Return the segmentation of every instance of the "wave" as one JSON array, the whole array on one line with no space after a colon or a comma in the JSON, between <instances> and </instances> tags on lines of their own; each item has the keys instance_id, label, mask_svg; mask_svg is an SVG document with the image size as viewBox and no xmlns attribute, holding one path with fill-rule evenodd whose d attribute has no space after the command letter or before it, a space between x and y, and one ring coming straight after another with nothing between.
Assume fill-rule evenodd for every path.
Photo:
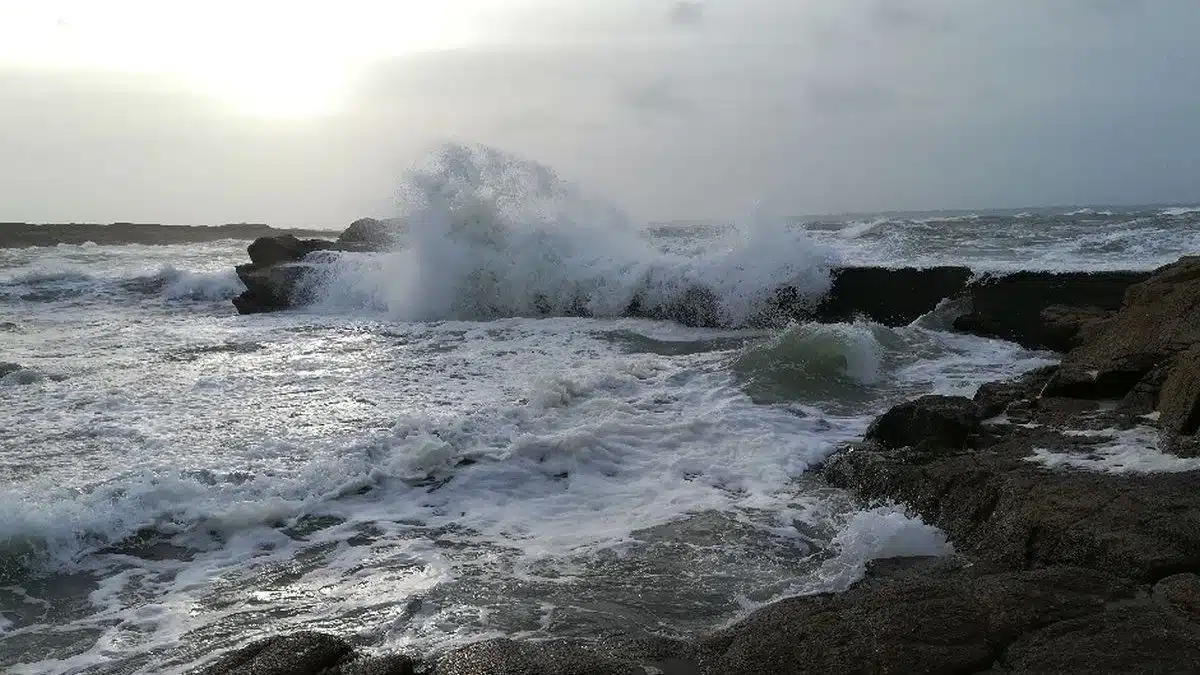
<instances>
[{"instance_id":1,"label":"wave","mask_svg":"<svg viewBox=\"0 0 1200 675\"><path fill-rule=\"evenodd\" d=\"M661 251L653 246L643 230L618 209L584 194L545 166L485 146L448 144L433 152L426 163L407 173L399 191L400 217L409 225L405 248L381 255L324 256L302 291L324 309L372 308L404 320L489 319L512 316L580 315L614 317L627 313L633 304L641 315L673 319L686 312L702 312L707 323L742 326L771 311L779 287L792 285L802 298L818 298L830 287L828 252L802 233L789 229L784 221L767 218L757 209L736 226L716 233L705 253L692 256Z\"/></svg>"},{"instance_id":2,"label":"wave","mask_svg":"<svg viewBox=\"0 0 1200 675\"><path fill-rule=\"evenodd\" d=\"M1165 209L1160 212L1161 216L1175 217L1186 216L1194 214L1200 214L1200 206L1178 206Z\"/></svg>"},{"instance_id":3,"label":"wave","mask_svg":"<svg viewBox=\"0 0 1200 675\"><path fill-rule=\"evenodd\" d=\"M745 384L747 392L756 400L762 402L827 400L832 399L851 400L871 397L871 388L880 382L885 373L884 354L892 340L884 334L890 329L864 321L845 324L791 324L784 330L762 342L749 345L734 357L731 364L732 369Z\"/></svg>"},{"instance_id":4,"label":"wave","mask_svg":"<svg viewBox=\"0 0 1200 675\"><path fill-rule=\"evenodd\" d=\"M221 301L231 299L245 289L233 269L212 273L201 273L178 269L170 265L164 265L155 272L115 278L71 270L33 270L16 275L7 281L0 282L0 297L29 302L56 302L78 298L89 298L123 296L156 296L173 301Z\"/></svg>"}]
</instances>

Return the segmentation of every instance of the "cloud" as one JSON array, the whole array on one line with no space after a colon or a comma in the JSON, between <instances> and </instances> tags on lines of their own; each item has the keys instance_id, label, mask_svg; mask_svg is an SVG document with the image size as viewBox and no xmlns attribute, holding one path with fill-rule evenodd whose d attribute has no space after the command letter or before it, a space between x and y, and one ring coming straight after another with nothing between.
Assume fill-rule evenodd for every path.
<instances>
[{"instance_id":1,"label":"cloud","mask_svg":"<svg viewBox=\"0 0 1200 675\"><path fill-rule=\"evenodd\" d=\"M672 6L668 14L669 21L673 24L683 26L697 26L702 24L704 20L705 7L703 2L696 0L683 0Z\"/></svg>"},{"instance_id":2,"label":"cloud","mask_svg":"<svg viewBox=\"0 0 1200 675\"><path fill-rule=\"evenodd\" d=\"M807 101L814 111L825 114L870 113L879 113L892 110L897 107L899 98L897 92L893 89L872 83L816 81L809 84L807 88Z\"/></svg>"}]
</instances>

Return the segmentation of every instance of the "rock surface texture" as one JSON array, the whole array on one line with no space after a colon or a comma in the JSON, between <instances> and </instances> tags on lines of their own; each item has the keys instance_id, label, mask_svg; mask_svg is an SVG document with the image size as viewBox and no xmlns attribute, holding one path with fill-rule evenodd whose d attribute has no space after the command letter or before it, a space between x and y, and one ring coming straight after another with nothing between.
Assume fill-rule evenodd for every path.
<instances>
[{"instance_id":1,"label":"rock surface texture","mask_svg":"<svg viewBox=\"0 0 1200 675\"><path fill-rule=\"evenodd\" d=\"M981 387L974 397L925 396L896 406L875 420L861 442L846 446L827 459L820 473L831 485L849 490L865 503L894 502L944 530L957 551L952 557L881 560L845 592L796 597L774 603L694 643L664 642L653 649L621 644L494 640L467 646L416 665L401 656L364 658L339 639L306 632L256 643L222 658L205 673L323 673L327 674L428 672L443 675L498 673L541 675L882 674L1200 673L1200 440L1200 258L1188 258L1146 275L1022 275L965 286L975 306L962 325L974 331L1067 350L1061 364ZM865 289L882 282L875 272L849 275ZM933 293L892 317L899 322L927 304ZM830 304L843 313L855 305L844 294ZM300 251L291 240L259 251Z\"/></svg>"}]
</instances>

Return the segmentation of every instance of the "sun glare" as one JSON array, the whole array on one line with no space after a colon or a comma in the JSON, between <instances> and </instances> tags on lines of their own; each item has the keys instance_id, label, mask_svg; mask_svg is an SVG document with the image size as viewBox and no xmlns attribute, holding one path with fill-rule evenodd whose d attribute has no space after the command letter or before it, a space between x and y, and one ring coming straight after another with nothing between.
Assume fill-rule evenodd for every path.
<instances>
[{"instance_id":1,"label":"sun glare","mask_svg":"<svg viewBox=\"0 0 1200 675\"><path fill-rule=\"evenodd\" d=\"M240 114L280 118L310 118L335 112L343 103L352 78L373 62L403 54L462 46L472 38L469 18L460 5L451 10L450 3L422 1L345 0L338 3L210 0L206 2L162 2L158 0L66 1L0 0L0 67L51 67L163 74L200 91Z\"/></svg>"}]
</instances>

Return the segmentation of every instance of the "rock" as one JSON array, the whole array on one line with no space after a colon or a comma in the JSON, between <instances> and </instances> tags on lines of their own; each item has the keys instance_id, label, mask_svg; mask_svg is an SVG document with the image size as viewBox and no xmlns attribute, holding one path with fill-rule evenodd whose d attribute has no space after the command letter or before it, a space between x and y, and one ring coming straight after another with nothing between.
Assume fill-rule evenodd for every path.
<instances>
[{"instance_id":1,"label":"rock","mask_svg":"<svg viewBox=\"0 0 1200 675\"><path fill-rule=\"evenodd\" d=\"M962 397L927 395L912 401L895 406L873 422L865 434L865 440L876 442L886 448L914 447L919 448L956 449L964 447L979 428L981 417L979 408L972 400Z\"/></svg>"},{"instance_id":2,"label":"rock","mask_svg":"<svg viewBox=\"0 0 1200 675\"><path fill-rule=\"evenodd\" d=\"M250 314L283 310L305 302L308 298L303 295L303 281L310 270L307 266L299 264L279 264L264 268L259 268L251 264L238 266L236 270L239 277L246 287L245 291L233 300L235 306L241 314Z\"/></svg>"},{"instance_id":3,"label":"rock","mask_svg":"<svg viewBox=\"0 0 1200 675\"><path fill-rule=\"evenodd\" d=\"M1094 335L1104 321L1112 316L1112 311L1090 307L1074 307L1059 305L1051 305L1040 312L1041 330L1041 344L1044 348L1060 352L1066 352L1084 342Z\"/></svg>"},{"instance_id":4,"label":"rock","mask_svg":"<svg viewBox=\"0 0 1200 675\"><path fill-rule=\"evenodd\" d=\"M984 418L992 418L1005 412L1011 404L1020 401L1032 401L1038 398L1045 385L1057 370L1057 366L1052 365L1036 369L1011 380L984 383L978 390L973 399L979 409L980 416Z\"/></svg>"},{"instance_id":5,"label":"rock","mask_svg":"<svg viewBox=\"0 0 1200 675\"><path fill-rule=\"evenodd\" d=\"M954 329L978 335L1009 340L1033 349L1065 349L1084 326L1106 312L1119 309L1126 290L1134 284L1146 280L1150 274L1141 272L1064 273L1048 272L1020 272L1001 276L990 275L970 284L966 292L971 299L972 311L954 321Z\"/></svg>"},{"instance_id":6,"label":"rock","mask_svg":"<svg viewBox=\"0 0 1200 675\"><path fill-rule=\"evenodd\" d=\"M304 631L265 638L226 655L201 671L200 675L414 675L414 661L402 655L388 655L377 657L363 657L356 654L352 647L342 639L324 633Z\"/></svg>"},{"instance_id":7,"label":"rock","mask_svg":"<svg viewBox=\"0 0 1200 675\"><path fill-rule=\"evenodd\" d=\"M256 238L248 247L248 253L252 264L259 268L263 268L282 263L300 262L309 254L315 251L332 249L334 245L329 241L317 239L301 240L291 234Z\"/></svg>"},{"instance_id":8,"label":"rock","mask_svg":"<svg viewBox=\"0 0 1200 675\"><path fill-rule=\"evenodd\" d=\"M438 660L433 675L492 675L502 673L509 675L645 675L646 670L636 663L605 656L584 647L564 642L520 642L508 639L496 639L470 645L450 652Z\"/></svg>"},{"instance_id":9,"label":"rock","mask_svg":"<svg viewBox=\"0 0 1200 675\"><path fill-rule=\"evenodd\" d=\"M1057 623L1022 637L1005 650L1002 659L1008 673L1015 675L1029 673L1100 673L1157 675L1163 673L1179 673L1196 672L1200 659L1200 627L1167 610L1138 603L1126 606L1117 606L1107 611Z\"/></svg>"},{"instance_id":10,"label":"rock","mask_svg":"<svg viewBox=\"0 0 1200 675\"><path fill-rule=\"evenodd\" d=\"M1122 398L1157 367L1200 342L1200 257L1186 257L1156 271L1147 279L1128 288L1121 310L1100 325L1088 341L1072 350L1064 359L1058 375L1048 388L1059 395L1098 398Z\"/></svg>"},{"instance_id":11,"label":"rock","mask_svg":"<svg viewBox=\"0 0 1200 675\"><path fill-rule=\"evenodd\" d=\"M834 270L832 288L813 310L800 306L793 312L798 318L826 322L849 321L861 316L888 326L906 325L936 308L941 301L956 296L963 291L972 273L968 267L948 267L910 268L853 267Z\"/></svg>"},{"instance_id":12,"label":"rock","mask_svg":"<svg viewBox=\"0 0 1200 675\"><path fill-rule=\"evenodd\" d=\"M1075 470L1050 470L1031 460L1038 448L1084 454L1100 439L1081 435L1069 436L1047 427L986 427L973 450L950 453L907 454L870 442L842 449L826 460L821 474L834 486L850 489L866 500L891 500L903 504L927 522L944 530L958 551L1015 570L1067 564L1149 582L1175 571L1200 569L1200 493L1195 488L1198 473L1113 474Z\"/></svg>"},{"instance_id":13,"label":"rock","mask_svg":"<svg viewBox=\"0 0 1200 675\"><path fill-rule=\"evenodd\" d=\"M354 659L353 648L343 640L327 634L307 631L265 638L224 656L215 663L201 671L202 675L326 675L326 671Z\"/></svg>"},{"instance_id":14,"label":"rock","mask_svg":"<svg viewBox=\"0 0 1200 675\"><path fill-rule=\"evenodd\" d=\"M1200 343L1179 354L1173 359L1159 393L1157 407L1160 413L1160 428L1171 434L1194 435L1200 428Z\"/></svg>"},{"instance_id":15,"label":"rock","mask_svg":"<svg viewBox=\"0 0 1200 675\"><path fill-rule=\"evenodd\" d=\"M387 224L372 218L363 218L355 221L337 237L337 243L342 250L363 251L381 251L392 247L395 243L393 231Z\"/></svg>"},{"instance_id":16,"label":"rock","mask_svg":"<svg viewBox=\"0 0 1200 675\"><path fill-rule=\"evenodd\" d=\"M1164 619L1163 607L1148 599L1138 599L1133 585L1090 570L1066 567L1007 573L949 558L879 561L870 567L867 577L844 593L799 597L780 601L750 615L747 619L702 641L704 672L714 675L753 673L803 674L874 673L977 673L1001 664L1010 673L1036 673L1044 645L1055 644L1064 668L1045 672L1083 673L1124 672L1076 666L1091 658L1092 667L1108 658L1125 665L1133 660L1120 652L1140 637L1159 649L1151 656L1144 649L1132 651L1166 672L1187 672L1200 645L1200 636L1176 623L1165 635L1153 624ZM1130 634L1107 644L1094 638L1097 626L1120 625Z\"/></svg>"},{"instance_id":17,"label":"rock","mask_svg":"<svg viewBox=\"0 0 1200 675\"><path fill-rule=\"evenodd\" d=\"M1153 589L1153 596L1181 612L1192 621L1200 623L1200 576L1192 573L1183 573L1168 577L1158 582Z\"/></svg>"},{"instance_id":18,"label":"rock","mask_svg":"<svg viewBox=\"0 0 1200 675\"><path fill-rule=\"evenodd\" d=\"M20 364L8 362L0 362L0 379L23 368Z\"/></svg>"}]
</instances>

